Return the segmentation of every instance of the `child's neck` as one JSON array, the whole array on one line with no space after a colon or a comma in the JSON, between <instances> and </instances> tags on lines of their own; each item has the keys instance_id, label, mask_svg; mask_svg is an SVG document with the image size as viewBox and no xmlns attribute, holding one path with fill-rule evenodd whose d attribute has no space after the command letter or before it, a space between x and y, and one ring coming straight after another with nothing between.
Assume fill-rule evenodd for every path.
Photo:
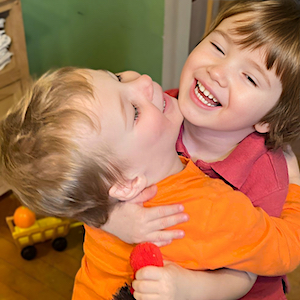
<instances>
[{"instance_id":1,"label":"child's neck","mask_svg":"<svg viewBox=\"0 0 300 300\"><path fill-rule=\"evenodd\" d=\"M181 161L178 155L177 151L174 151L174 157L172 165L172 168L171 168L168 176L176 174L182 171L184 168L185 167Z\"/></svg>"},{"instance_id":2,"label":"child's neck","mask_svg":"<svg viewBox=\"0 0 300 300\"><path fill-rule=\"evenodd\" d=\"M164 163L159 165L155 166L155 159L153 160L154 172L152 171L147 173L147 178L148 186L156 183L168 177L176 174L180 172L184 169L184 166L181 161L175 149L175 145L174 144L174 149L171 150L173 151L169 151L167 156L165 156L165 158Z\"/></svg>"},{"instance_id":3,"label":"child's neck","mask_svg":"<svg viewBox=\"0 0 300 300\"><path fill-rule=\"evenodd\" d=\"M193 161L202 160L206 162L211 162L220 161L228 157L241 140L242 140L252 132L249 129L244 131L238 132L230 132L215 131L203 128L197 127L185 120L184 123L184 129L182 138L183 142Z\"/></svg>"}]
</instances>

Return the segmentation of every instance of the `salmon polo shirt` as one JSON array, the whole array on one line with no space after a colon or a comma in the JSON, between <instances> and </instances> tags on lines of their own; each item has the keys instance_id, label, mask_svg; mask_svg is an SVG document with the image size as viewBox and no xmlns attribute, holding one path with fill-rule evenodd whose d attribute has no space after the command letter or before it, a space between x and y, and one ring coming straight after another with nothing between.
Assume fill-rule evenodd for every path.
<instances>
[{"instance_id":1,"label":"salmon polo shirt","mask_svg":"<svg viewBox=\"0 0 300 300\"><path fill-rule=\"evenodd\" d=\"M265 146L265 140L263 135L256 133L252 133L239 143L229 156L222 161L208 163L198 159L195 163L203 172L212 178L219 178L232 186L233 188L242 192L249 197L255 207L261 207L271 216L280 217L287 194L289 181L286 163L282 150L272 151L268 150ZM282 281L283 277L265 277L259 276L252 289L242 299L246 300L254 299L277 300L286 299L283 290ZM182 125L176 146L178 153L188 158L191 158L183 143L182 138L184 128Z\"/></svg>"}]
</instances>

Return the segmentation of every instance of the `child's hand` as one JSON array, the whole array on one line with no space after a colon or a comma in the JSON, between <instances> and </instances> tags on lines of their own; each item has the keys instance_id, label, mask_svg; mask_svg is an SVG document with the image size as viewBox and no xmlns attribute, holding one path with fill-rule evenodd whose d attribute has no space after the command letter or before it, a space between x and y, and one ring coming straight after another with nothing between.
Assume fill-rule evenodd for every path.
<instances>
[{"instance_id":1,"label":"child's hand","mask_svg":"<svg viewBox=\"0 0 300 300\"><path fill-rule=\"evenodd\" d=\"M186 270L175 264L171 262L164 261L164 267L157 267L151 266L145 267L136 272L136 279L133 281L132 286L134 289L134 294L135 299L140 300L151 299L156 300L180 300L185 299L185 293L181 294L182 289L180 288L180 284L182 284L182 279L184 280L187 276L184 274Z\"/></svg>"},{"instance_id":2,"label":"child's hand","mask_svg":"<svg viewBox=\"0 0 300 300\"><path fill-rule=\"evenodd\" d=\"M300 176L299 165L296 157L290 146L285 150L285 152L284 153L287 164L289 177L289 182L292 183L299 185L300 185Z\"/></svg>"},{"instance_id":3,"label":"child's hand","mask_svg":"<svg viewBox=\"0 0 300 300\"><path fill-rule=\"evenodd\" d=\"M133 294L136 300L177 300L190 299L201 300L214 299L216 300L239 299L251 289L256 280L257 276L250 273L228 269L220 269L212 271L194 271L183 268L173 263L164 261L164 267L159 267L149 266L142 268L135 273L136 279L131 283L134 290Z\"/></svg>"},{"instance_id":4,"label":"child's hand","mask_svg":"<svg viewBox=\"0 0 300 300\"><path fill-rule=\"evenodd\" d=\"M184 232L181 230L163 230L169 227L186 221L188 220L188 215L183 212L183 205L172 205L149 208L144 208L141 203L135 203L148 200L155 196L157 190L152 187L145 190L144 194L128 202L123 202L117 205L111 213L108 222L101 228L104 230L116 236L128 244L147 242L151 242L159 246L167 245L174 239L178 239L184 237Z\"/></svg>"}]
</instances>

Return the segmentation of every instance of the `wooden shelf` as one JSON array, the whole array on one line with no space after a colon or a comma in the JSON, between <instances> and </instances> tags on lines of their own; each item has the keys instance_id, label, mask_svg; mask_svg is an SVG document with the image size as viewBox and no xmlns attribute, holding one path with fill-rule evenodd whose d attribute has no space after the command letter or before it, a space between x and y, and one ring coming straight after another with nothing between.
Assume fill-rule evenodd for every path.
<instances>
[{"instance_id":1,"label":"wooden shelf","mask_svg":"<svg viewBox=\"0 0 300 300\"><path fill-rule=\"evenodd\" d=\"M29 80L29 71L27 55L23 21L20 0L0 0L0 17L5 19L5 27L4 25L5 32L11 39L11 44L8 50L13 53L10 63L3 68L0 72L0 119L4 116L10 107L21 98L25 90ZM8 190L0 180L0 195L1 195Z\"/></svg>"},{"instance_id":2,"label":"wooden shelf","mask_svg":"<svg viewBox=\"0 0 300 300\"><path fill-rule=\"evenodd\" d=\"M12 42L9 50L13 53L12 60L4 69L0 71L0 88L20 79L22 88L23 89L25 88L29 78L29 71L27 55L25 38L21 6L20 0L0 0L0 15L6 16L5 29L6 34L11 38Z\"/></svg>"}]
</instances>

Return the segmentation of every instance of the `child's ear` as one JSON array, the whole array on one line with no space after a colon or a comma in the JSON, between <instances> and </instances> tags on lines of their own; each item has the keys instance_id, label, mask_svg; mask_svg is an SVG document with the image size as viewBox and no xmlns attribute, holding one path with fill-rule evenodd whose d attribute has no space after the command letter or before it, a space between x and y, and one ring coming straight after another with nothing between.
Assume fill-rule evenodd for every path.
<instances>
[{"instance_id":1,"label":"child's ear","mask_svg":"<svg viewBox=\"0 0 300 300\"><path fill-rule=\"evenodd\" d=\"M261 133L265 133L269 132L270 128L270 127L269 123L263 123L261 122L256 124L255 123L254 127L257 132Z\"/></svg>"},{"instance_id":2,"label":"child's ear","mask_svg":"<svg viewBox=\"0 0 300 300\"><path fill-rule=\"evenodd\" d=\"M125 182L121 183L115 183L109 190L109 195L112 197L122 201L126 201L131 200L137 196L143 189L147 187L147 180L145 176L139 176L131 180L126 180Z\"/></svg>"}]
</instances>

